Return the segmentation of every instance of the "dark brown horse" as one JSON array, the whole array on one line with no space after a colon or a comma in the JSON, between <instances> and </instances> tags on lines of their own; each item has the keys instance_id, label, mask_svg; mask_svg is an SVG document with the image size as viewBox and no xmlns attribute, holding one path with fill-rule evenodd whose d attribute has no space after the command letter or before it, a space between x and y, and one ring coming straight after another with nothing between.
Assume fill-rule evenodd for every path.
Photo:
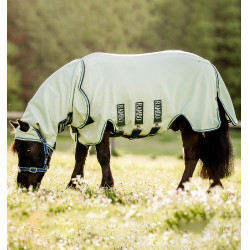
<instances>
[{"instance_id":1,"label":"dark brown horse","mask_svg":"<svg viewBox=\"0 0 250 250\"><path fill-rule=\"evenodd\" d=\"M219 107L221 122L220 128L214 131L203 133L194 132L186 118L181 116L175 120L171 127L171 129L175 131L180 130L183 142L185 169L180 182L177 188L184 189L184 183L188 181L192 176L198 161L202 161L202 168L200 173L203 178L208 178L210 181L210 187L213 187L217 185L222 187L221 179L230 175L233 170L233 153L229 133L229 126L225 116L225 112L219 101ZM45 153L43 143L31 141L26 141L15 139L15 140L11 147L12 152L18 153L19 166L25 166L30 168L36 165L36 169L42 169L44 166ZM102 141L96 145L97 158L102 168L102 176L101 187L113 187L114 183L110 165L110 153L109 138L114 132L113 126L111 123L107 123L106 129ZM84 146L78 142L76 143L75 158L75 165L68 187L76 187L72 180L78 176L78 175L84 178L84 167L89 148L89 146ZM41 172L35 171L18 171L17 180L18 185L28 188L31 184L34 188L40 186L43 177L46 171ZM20 126L20 130L24 132L29 131L29 124L18 119L17 122L10 122L14 129ZM49 166L51 155L48 155L47 166Z\"/></svg>"},{"instance_id":2,"label":"dark brown horse","mask_svg":"<svg viewBox=\"0 0 250 250\"><path fill-rule=\"evenodd\" d=\"M137 55L118 55L103 53L94 53L66 64L49 77L42 85L30 101L21 120L11 123L15 130L15 141L12 146L12 151L18 154L19 161L18 165L20 170L17 177L17 184L27 187L39 187L42 179L49 166L57 135L64 130L65 126L69 125L76 141L75 166L68 187L75 187L73 179L80 175L83 179L85 161L88 153L89 145L96 145L97 157L102 169L102 187L112 187L114 183L110 166L110 159L109 136L122 136L126 138L141 138L154 135L170 128L175 131L180 130L183 142L185 169L181 180L177 188L183 189L185 184L192 176L198 161L203 161L201 176L211 181L211 187L218 185L222 186L221 179L230 175L233 169L233 154L229 134L228 119L235 125L237 120L231 99L222 78L216 68L208 61L191 53L180 51L163 51L159 52Z\"/></svg>"}]
</instances>

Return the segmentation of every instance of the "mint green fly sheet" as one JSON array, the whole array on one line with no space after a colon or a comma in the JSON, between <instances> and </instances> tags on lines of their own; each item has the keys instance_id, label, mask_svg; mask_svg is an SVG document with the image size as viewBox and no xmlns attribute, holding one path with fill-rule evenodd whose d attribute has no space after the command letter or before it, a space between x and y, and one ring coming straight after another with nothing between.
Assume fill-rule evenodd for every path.
<instances>
[{"instance_id":1,"label":"mint green fly sheet","mask_svg":"<svg viewBox=\"0 0 250 250\"><path fill-rule=\"evenodd\" d=\"M113 124L115 132L114 136L124 135L131 138L156 134L167 130L178 116L183 115L190 123L194 131L201 132L211 131L219 128L220 121L217 98L221 101L229 121L236 126L237 121L233 105L226 87L218 71L210 62L196 55L180 51L165 51L156 53L133 55L121 55L101 53L94 53L69 63L58 70L44 82L29 103L21 120L29 123L32 127L28 132L16 131L16 138L23 140L39 140L33 128L39 129L53 149L58 133L63 131L66 125L71 126L73 137L86 146L100 143L108 121Z\"/></svg>"}]
</instances>

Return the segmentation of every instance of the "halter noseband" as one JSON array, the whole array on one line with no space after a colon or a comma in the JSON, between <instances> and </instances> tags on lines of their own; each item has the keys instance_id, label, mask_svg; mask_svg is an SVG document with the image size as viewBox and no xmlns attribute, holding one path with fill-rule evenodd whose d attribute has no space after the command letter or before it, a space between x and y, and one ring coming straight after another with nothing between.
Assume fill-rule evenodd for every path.
<instances>
[{"instance_id":1,"label":"halter noseband","mask_svg":"<svg viewBox=\"0 0 250 250\"><path fill-rule=\"evenodd\" d=\"M38 173L36 172L44 173L49 169L48 162L49 156L51 156L53 152L48 146L46 140L42 135L40 131L38 129L34 128L38 135L40 139L43 144L44 152L45 156L44 163L42 168L30 167L23 167L19 166L20 171L24 171L32 173Z\"/></svg>"}]
</instances>

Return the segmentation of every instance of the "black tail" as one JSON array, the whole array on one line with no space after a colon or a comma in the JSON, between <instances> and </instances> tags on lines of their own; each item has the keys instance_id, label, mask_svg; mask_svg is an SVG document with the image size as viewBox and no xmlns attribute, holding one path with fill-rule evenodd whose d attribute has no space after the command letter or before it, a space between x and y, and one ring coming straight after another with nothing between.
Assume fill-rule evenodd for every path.
<instances>
[{"instance_id":1,"label":"black tail","mask_svg":"<svg viewBox=\"0 0 250 250\"><path fill-rule=\"evenodd\" d=\"M225 112L220 101L219 104L219 110L220 114L221 124L220 128L217 130L205 133L205 136L200 135L200 158L203 164L201 169L200 174L202 178L208 178L209 176L213 176L213 178L219 179L230 176L232 174L234 166L233 163L233 150L229 133L229 126L227 120L225 116Z\"/></svg>"}]
</instances>

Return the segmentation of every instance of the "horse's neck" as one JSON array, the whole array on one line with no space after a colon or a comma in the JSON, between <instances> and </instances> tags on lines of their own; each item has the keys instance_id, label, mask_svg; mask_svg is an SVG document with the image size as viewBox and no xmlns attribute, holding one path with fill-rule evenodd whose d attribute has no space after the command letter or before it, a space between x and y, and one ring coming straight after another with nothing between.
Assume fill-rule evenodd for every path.
<instances>
[{"instance_id":1,"label":"horse's neck","mask_svg":"<svg viewBox=\"0 0 250 250\"><path fill-rule=\"evenodd\" d=\"M72 108L73 97L72 93L74 86L70 85L71 81L65 83L65 81L55 81L58 79L48 78L45 82L39 89L29 103L24 114L22 119L27 122L34 127L40 130L43 135L47 141L49 145L53 147L57 137L58 131L58 126L62 121L66 119L69 113L72 112Z\"/></svg>"},{"instance_id":2,"label":"horse's neck","mask_svg":"<svg viewBox=\"0 0 250 250\"><path fill-rule=\"evenodd\" d=\"M40 130L50 146L54 146L58 132L58 125L67 118L68 114L73 111L73 105L74 91L77 83L82 79L83 73L83 67L79 58L65 65L58 70L49 77L41 86L29 103L22 119L27 122L34 127Z\"/></svg>"}]
</instances>

